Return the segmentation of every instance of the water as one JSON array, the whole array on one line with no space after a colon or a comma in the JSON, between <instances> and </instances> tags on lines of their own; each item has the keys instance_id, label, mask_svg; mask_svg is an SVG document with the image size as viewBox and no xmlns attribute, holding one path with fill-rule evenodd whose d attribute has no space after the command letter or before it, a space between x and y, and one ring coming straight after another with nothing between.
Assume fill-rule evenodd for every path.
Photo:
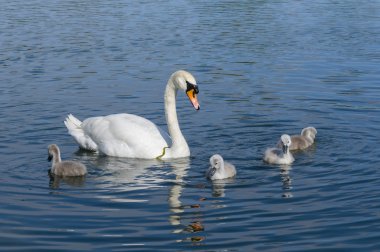
<instances>
[{"instance_id":1,"label":"water","mask_svg":"<svg viewBox=\"0 0 380 252\"><path fill-rule=\"evenodd\" d=\"M223 1L50 1L2 1L0 11L0 192L0 251L66 251L77 250L100 251L254 251L307 251L312 250L371 251L380 250L379 152L380 98L379 76L380 50L380 5L378 1L241 1L237 2ZM199 82L201 111L195 112L183 94L179 94L177 107L181 128L192 151L191 158L161 162L102 157L80 151L62 124L66 114L71 113L80 118L124 112L141 115L164 127L163 92L168 76L177 69L186 69L193 73ZM294 165L287 169L262 163L262 155L265 149L274 145L282 133L296 134L310 124L318 129L316 144L307 150L296 152ZM61 148L63 158L79 160L87 165L89 172L85 179L50 180L48 175L47 146L56 142ZM204 178L210 155L218 152L238 168L237 178L213 184Z\"/></svg>"}]
</instances>

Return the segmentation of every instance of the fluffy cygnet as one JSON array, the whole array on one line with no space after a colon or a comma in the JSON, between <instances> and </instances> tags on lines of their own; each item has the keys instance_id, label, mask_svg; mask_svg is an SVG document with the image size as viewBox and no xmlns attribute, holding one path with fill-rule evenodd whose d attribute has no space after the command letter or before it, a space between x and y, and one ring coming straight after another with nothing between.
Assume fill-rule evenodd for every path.
<instances>
[{"instance_id":1,"label":"fluffy cygnet","mask_svg":"<svg viewBox=\"0 0 380 252\"><path fill-rule=\"evenodd\" d=\"M52 144L48 146L48 160L53 162L52 163L52 164L50 172L55 175L62 176L82 176L86 174L87 172L86 166L79 162L73 161L63 161L61 160L60 151L57 145L56 144Z\"/></svg>"},{"instance_id":2,"label":"fluffy cygnet","mask_svg":"<svg viewBox=\"0 0 380 252\"><path fill-rule=\"evenodd\" d=\"M291 138L291 144L289 148L290 151L295 150L300 150L305 149L312 145L314 142L317 132L317 130L313 127L306 127L301 131L301 135L292 135ZM280 140L277 145L277 147L280 147L281 145L281 140Z\"/></svg>"},{"instance_id":3,"label":"fluffy cygnet","mask_svg":"<svg viewBox=\"0 0 380 252\"><path fill-rule=\"evenodd\" d=\"M269 148L265 151L263 160L268 163L273 164L291 164L294 160L294 158L290 152L289 149L292 143L291 137L289 135L285 134L281 136L280 147Z\"/></svg>"},{"instance_id":4,"label":"fluffy cygnet","mask_svg":"<svg viewBox=\"0 0 380 252\"><path fill-rule=\"evenodd\" d=\"M214 154L214 155L210 157L210 166L206 173L207 178L212 179L210 180L223 179L233 177L236 175L236 171L235 166L230 163L223 160L222 156L218 154Z\"/></svg>"}]
</instances>

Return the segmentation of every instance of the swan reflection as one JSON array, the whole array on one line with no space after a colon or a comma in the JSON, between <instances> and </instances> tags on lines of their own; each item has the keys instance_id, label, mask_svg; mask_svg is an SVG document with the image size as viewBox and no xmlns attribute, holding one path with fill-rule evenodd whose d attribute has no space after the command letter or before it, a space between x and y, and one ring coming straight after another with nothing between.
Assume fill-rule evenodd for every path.
<instances>
[{"instance_id":1,"label":"swan reflection","mask_svg":"<svg viewBox=\"0 0 380 252\"><path fill-rule=\"evenodd\" d=\"M190 165L190 158L185 158L162 161L154 159L153 160L135 159L90 155L79 153L89 166L89 174L86 179L92 181L103 192L95 194L103 200L121 203L138 203L151 202L151 204L157 204L154 202L159 202L162 195L162 191L165 191L164 198L166 194L167 207L169 214L168 221L174 228L171 233L185 233L191 234L182 241L202 242L205 238L196 234L203 232L204 228L201 219L200 203L189 205L184 205L181 199L184 189L187 183L186 178ZM195 209L193 217L189 218L189 212ZM150 191L154 196L158 193L157 197L151 198ZM136 192L134 193L125 193L127 192Z\"/></svg>"},{"instance_id":2,"label":"swan reflection","mask_svg":"<svg viewBox=\"0 0 380 252\"><path fill-rule=\"evenodd\" d=\"M173 183L169 190L169 195L168 200L171 212L181 212L182 204L179 199L183 188L183 179L186 175L189 167L189 158L184 158L167 161L164 161L156 159L135 159L103 156L105 157L97 157L91 161L96 170L99 175L94 179L101 182L96 184L103 189L112 189L112 193L107 195L103 194L103 197L115 202L146 202L148 199L137 197L139 195L134 194L135 199L126 199L124 194L119 194L114 192L122 192L151 189L156 188L163 188L167 186L167 183ZM122 197L118 197L115 195L122 195Z\"/></svg>"},{"instance_id":3,"label":"swan reflection","mask_svg":"<svg viewBox=\"0 0 380 252\"><path fill-rule=\"evenodd\" d=\"M202 214L200 210L201 206L200 204L184 205L180 199L183 189L186 184L184 178L187 176L188 170L190 167L190 161L187 157L186 159L179 159L171 162L172 170L176 178L172 181L172 185L169 190L169 196L168 201L171 214L169 217L169 223L176 228L171 232L175 234L182 233L187 233L192 235L183 239L177 240L177 242L191 242L195 245L199 244L206 238L198 235L193 235L204 231L204 227L202 223L201 218ZM191 216L189 219L189 209L197 209ZM186 222L182 220L182 215L186 215Z\"/></svg>"},{"instance_id":4,"label":"swan reflection","mask_svg":"<svg viewBox=\"0 0 380 252\"><path fill-rule=\"evenodd\" d=\"M159 160L154 159L150 160L140 159L135 159L112 157L104 157L106 156L97 158L93 161L93 165L101 172L101 176L97 178L103 182L101 186L108 187L113 187L119 185L120 190L124 188L121 185L129 184L124 189L129 191L131 186L132 185L136 185L139 189L144 188L148 188L153 186L157 186L163 179L156 175L156 168L162 168L163 162Z\"/></svg>"},{"instance_id":5,"label":"swan reflection","mask_svg":"<svg viewBox=\"0 0 380 252\"><path fill-rule=\"evenodd\" d=\"M187 226L182 224L181 218L186 209L197 207L196 205L185 207L180 199L185 185L185 178L190 167L190 159L186 158L176 159L168 161L154 160L128 159L111 157L103 157L95 160L94 165L101 169L102 175L96 179L102 180L101 184L104 188L113 190L112 194L105 196L109 200L119 202L145 202L149 200L145 199L126 199L124 193L122 198L117 198L115 190L122 191L144 190L154 188L164 188L169 184L168 196L167 198L169 214L169 223L176 227L181 227L171 232L174 233L188 232L189 227L197 227L201 226L198 220L192 220L193 222ZM194 232L199 230L194 228Z\"/></svg>"},{"instance_id":6,"label":"swan reflection","mask_svg":"<svg viewBox=\"0 0 380 252\"><path fill-rule=\"evenodd\" d=\"M185 184L184 180L190 167L190 162L189 158L183 158L181 159L177 159L170 162L170 166L172 167L172 171L175 177L172 181L172 185L169 190L169 194L168 201L170 209L171 214L169 218L169 222L173 225L176 226L181 224L181 222L179 214L184 212L184 208L180 198Z\"/></svg>"}]
</instances>

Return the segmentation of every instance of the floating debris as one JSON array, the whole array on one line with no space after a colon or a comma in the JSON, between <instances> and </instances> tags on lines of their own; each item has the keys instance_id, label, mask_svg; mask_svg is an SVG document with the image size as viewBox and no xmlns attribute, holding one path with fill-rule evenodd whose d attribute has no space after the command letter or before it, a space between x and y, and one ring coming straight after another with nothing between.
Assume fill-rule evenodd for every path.
<instances>
[{"instance_id":1,"label":"floating debris","mask_svg":"<svg viewBox=\"0 0 380 252\"><path fill-rule=\"evenodd\" d=\"M198 221L194 222L188 225L188 228L187 226L186 231L193 232L197 232L204 231L204 228L202 224Z\"/></svg>"}]
</instances>

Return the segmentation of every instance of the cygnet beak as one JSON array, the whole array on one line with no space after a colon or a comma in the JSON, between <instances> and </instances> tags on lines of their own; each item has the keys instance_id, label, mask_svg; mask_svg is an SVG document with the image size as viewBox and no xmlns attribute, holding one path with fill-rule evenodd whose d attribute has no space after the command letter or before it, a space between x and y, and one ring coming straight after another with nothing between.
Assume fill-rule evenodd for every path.
<instances>
[{"instance_id":1,"label":"cygnet beak","mask_svg":"<svg viewBox=\"0 0 380 252\"><path fill-rule=\"evenodd\" d=\"M216 172L216 168L214 166L209 172L208 176L211 178L215 173Z\"/></svg>"},{"instance_id":2,"label":"cygnet beak","mask_svg":"<svg viewBox=\"0 0 380 252\"><path fill-rule=\"evenodd\" d=\"M283 148L282 149L284 154L288 153L289 146L287 145L283 145Z\"/></svg>"}]
</instances>

